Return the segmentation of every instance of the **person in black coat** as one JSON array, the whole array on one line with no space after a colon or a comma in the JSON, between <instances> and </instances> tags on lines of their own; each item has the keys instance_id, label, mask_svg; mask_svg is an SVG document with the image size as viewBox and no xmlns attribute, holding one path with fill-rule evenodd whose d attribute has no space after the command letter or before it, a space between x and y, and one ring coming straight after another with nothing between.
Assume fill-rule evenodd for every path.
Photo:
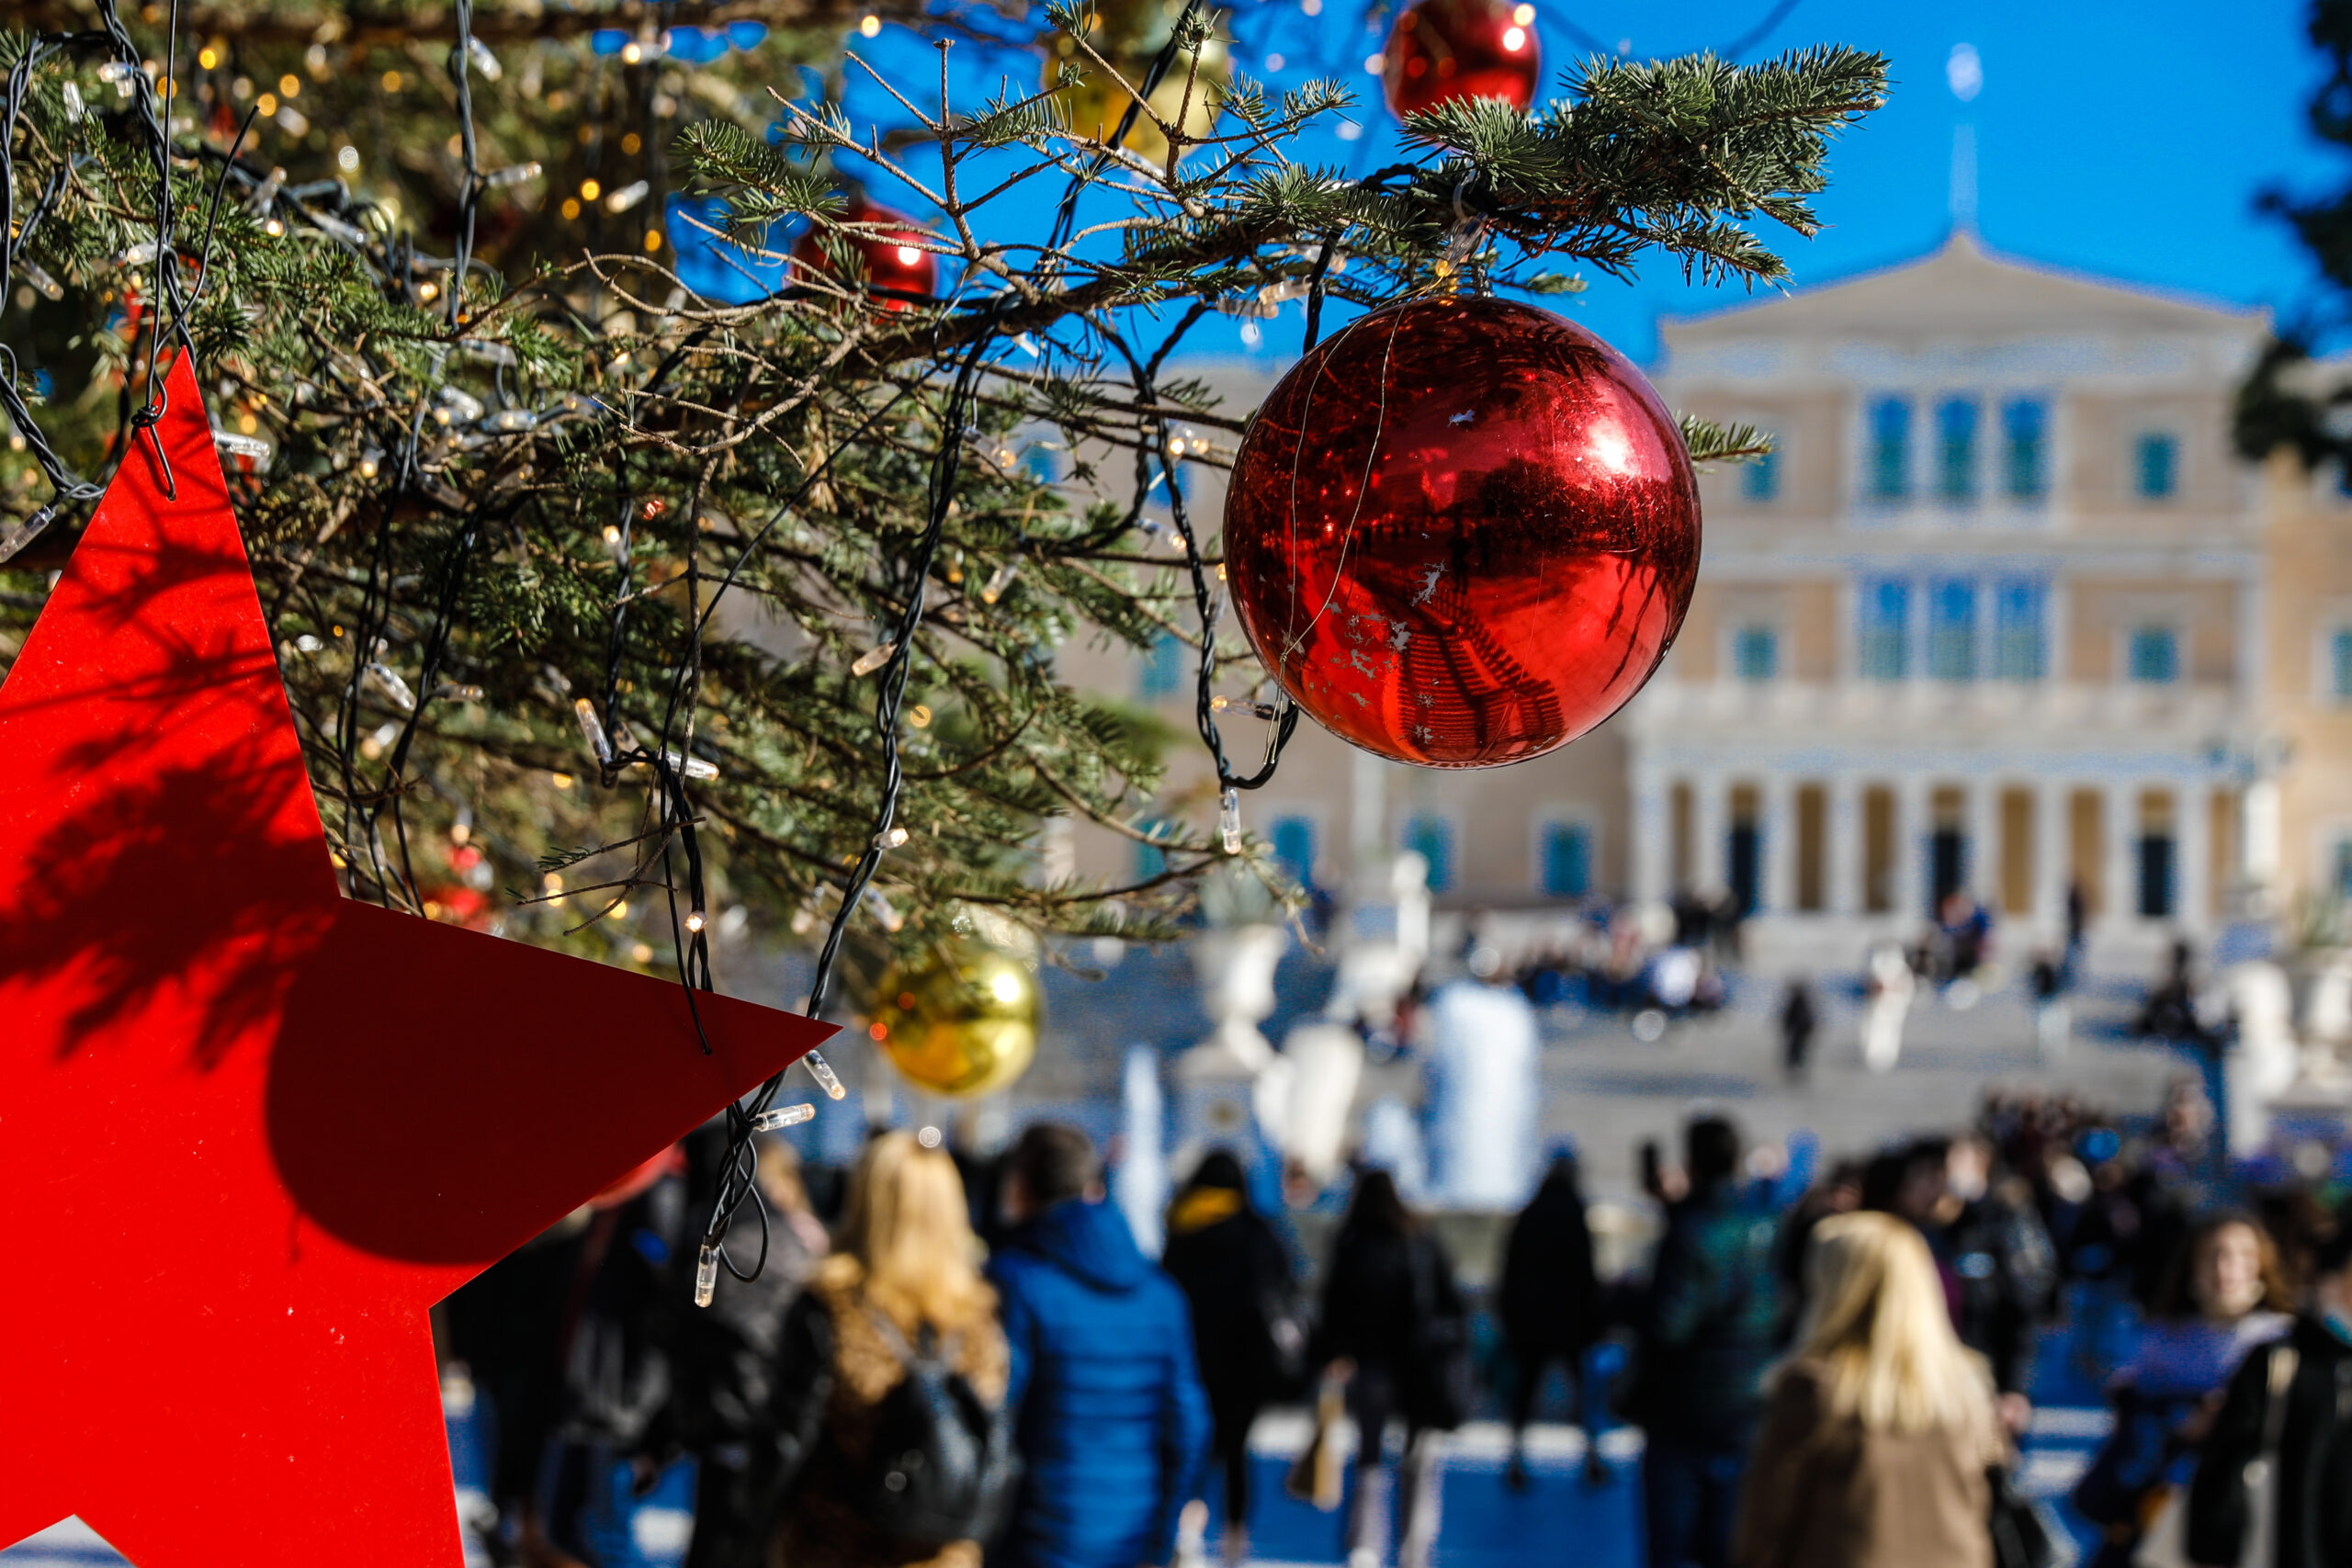
<instances>
[{"instance_id":1,"label":"person in black coat","mask_svg":"<svg viewBox=\"0 0 2352 1568\"><path fill-rule=\"evenodd\" d=\"M2318 1252L2312 1303L2284 1340L2248 1356L2234 1374L2205 1443L2188 1495L2185 1533L2188 1558L2194 1563L2246 1563L2256 1506L2247 1473L2259 1459L2270 1458L2277 1480L2272 1559L2250 1568L2337 1568L2352 1560L2352 1222L2345 1213ZM2285 1404L2273 1415L2275 1387Z\"/></svg>"},{"instance_id":2,"label":"person in black coat","mask_svg":"<svg viewBox=\"0 0 2352 1568\"><path fill-rule=\"evenodd\" d=\"M1242 1562L1249 1520L1249 1435L1256 1416L1268 1403L1295 1393L1303 1381L1306 1347L1295 1281L1288 1255L1272 1226L1249 1202L1243 1170L1232 1154L1220 1150L1207 1154L1170 1210L1162 1264L1189 1299L1199 1368L1212 1412L1216 1449L1226 1479L1227 1562Z\"/></svg>"},{"instance_id":3,"label":"person in black coat","mask_svg":"<svg viewBox=\"0 0 2352 1568\"><path fill-rule=\"evenodd\" d=\"M1402 1416L1408 1434L1396 1511L1398 1568L1426 1568L1435 1539L1437 1435L1458 1426L1467 1417L1469 1369L1466 1312L1442 1244L1404 1203L1389 1173L1374 1169L1360 1174L1327 1270L1317 1361L1347 1382L1347 1404L1358 1429L1359 1483L1347 1517L1344 1544L1350 1562L1376 1561L1380 1551L1371 1539L1377 1489L1369 1475L1383 1464L1385 1429L1392 1416Z\"/></svg>"},{"instance_id":4,"label":"person in black coat","mask_svg":"<svg viewBox=\"0 0 2352 1568\"><path fill-rule=\"evenodd\" d=\"M1600 1294L1591 1238L1574 1153L1558 1151L1537 1191L1515 1221L1506 1245L1498 1302L1501 1325L1514 1372L1510 1394L1511 1454L1505 1472L1507 1484L1519 1491L1529 1483L1523 1461L1523 1438L1546 1369L1555 1359L1564 1364L1582 1408L1581 1360L1600 1325ZM1606 1480L1596 1448L1587 1447L1587 1478Z\"/></svg>"},{"instance_id":5,"label":"person in black coat","mask_svg":"<svg viewBox=\"0 0 2352 1568\"><path fill-rule=\"evenodd\" d=\"M1792 1080L1802 1078L1807 1071L1812 1040L1818 1022L1810 987L1803 978L1792 978L1787 987L1780 1019L1782 1035L1784 1073Z\"/></svg>"}]
</instances>

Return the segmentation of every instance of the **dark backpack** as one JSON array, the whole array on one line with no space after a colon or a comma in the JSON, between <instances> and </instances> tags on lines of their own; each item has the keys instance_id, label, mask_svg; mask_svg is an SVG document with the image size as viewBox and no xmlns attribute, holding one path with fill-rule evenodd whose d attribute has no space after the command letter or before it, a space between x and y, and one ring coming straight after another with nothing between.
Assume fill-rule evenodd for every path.
<instances>
[{"instance_id":1,"label":"dark backpack","mask_svg":"<svg viewBox=\"0 0 2352 1568\"><path fill-rule=\"evenodd\" d=\"M1006 1412L984 1400L953 1366L956 1339L935 1345L927 1328L920 1348L910 1346L886 1315L868 1308L881 1337L907 1374L884 1395L877 1409L873 1446L864 1467L854 1467L850 1501L866 1521L882 1533L923 1546L991 1537L1001 1519L1018 1473Z\"/></svg>"}]
</instances>

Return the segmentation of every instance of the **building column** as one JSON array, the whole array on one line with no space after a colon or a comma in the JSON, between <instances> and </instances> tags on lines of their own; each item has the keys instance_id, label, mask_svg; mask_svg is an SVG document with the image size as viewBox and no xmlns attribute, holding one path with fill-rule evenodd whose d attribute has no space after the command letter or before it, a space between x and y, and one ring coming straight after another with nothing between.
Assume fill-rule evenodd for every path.
<instances>
[{"instance_id":1,"label":"building column","mask_svg":"<svg viewBox=\"0 0 2352 1568\"><path fill-rule=\"evenodd\" d=\"M1825 867L1827 912L1834 916L1853 917L1862 910L1863 826L1859 781L1839 773L1826 780Z\"/></svg>"},{"instance_id":2,"label":"building column","mask_svg":"<svg viewBox=\"0 0 2352 1568\"><path fill-rule=\"evenodd\" d=\"M1668 781L1655 770L1645 765L1634 770L1633 798L1633 837L1630 870L1632 897L1638 903L1663 902L1668 896L1671 824Z\"/></svg>"},{"instance_id":3,"label":"building column","mask_svg":"<svg viewBox=\"0 0 2352 1568\"><path fill-rule=\"evenodd\" d=\"M2106 783L2102 807L2105 856L2106 908L2101 920L2111 930L2123 929L2137 919L2139 871L2136 843L2140 829L2138 799L2142 786L2138 780Z\"/></svg>"},{"instance_id":4,"label":"building column","mask_svg":"<svg viewBox=\"0 0 2352 1568\"><path fill-rule=\"evenodd\" d=\"M2072 781L2041 782L2035 787L2035 831L2032 878L2034 923L2051 942L2063 942L2065 934L2067 890L2072 880Z\"/></svg>"},{"instance_id":5,"label":"building column","mask_svg":"<svg viewBox=\"0 0 2352 1568\"><path fill-rule=\"evenodd\" d=\"M1712 896L1728 886L1728 782L1721 773L1708 773L1691 777L1692 812L1691 873L1695 888Z\"/></svg>"},{"instance_id":6,"label":"building column","mask_svg":"<svg viewBox=\"0 0 2352 1568\"><path fill-rule=\"evenodd\" d=\"M2177 785L2174 791L2175 921L2186 931L2201 934L2212 925L2211 845L2211 789L2204 780L2195 780Z\"/></svg>"},{"instance_id":7,"label":"building column","mask_svg":"<svg viewBox=\"0 0 2352 1568\"><path fill-rule=\"evenodd\" d=\"M1759 880L1763 910L1783 916L1793 911L1796 902L1797 840L1793 781L1783 773L1770 773L1759 780L1763 862Z\"/></svg>"},{"instance_id":8,"label":"building column","mask_svg":"<svg viewBox=\"0 0 2352 1568\"><path fill-rule=\"evenodd\" d=\"M1968 838L1964 883L1972 897L1988 911L2000 911L2004 846L2001 840L2002 823L2000 807L2003 790L1999 778L1972 779L1963 783L1965 820Z\"/></svg>"},{"instance_id":9,"label":"building column","mask_svg":"<svg viewBox=\"0 0 2352 1568\"><path fill-rule=\"evenodd\" d=\"M1905 929L1915 928L1927 915L1930 781L1917 774L1905 774L1895 781L1895 913Z\"/></svg>"}]
</instances>

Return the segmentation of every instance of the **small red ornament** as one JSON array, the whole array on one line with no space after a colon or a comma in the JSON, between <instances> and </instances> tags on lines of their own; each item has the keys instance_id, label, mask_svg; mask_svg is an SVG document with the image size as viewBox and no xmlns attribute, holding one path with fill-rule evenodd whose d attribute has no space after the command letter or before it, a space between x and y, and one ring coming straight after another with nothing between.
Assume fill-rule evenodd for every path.
<instances>
[{"instance_id":1,"label":"small red ornament","mask_svg":"<svg viewBox=\"0 0 2352 1568\"><path fill-rule=\"evenodd\" d=\"M1543 310L1487 297L1411 299L1365 315L1309 353L1276 387L1252 420L1235 461L1223 528L1227 574L1239 618L1257 652L1294 700L1343 739L1393 760L1440 767L1482 767L1539 757L1586 732L1613 713L1647 680L1680 626L1695 582L1702 528L1694 475L1676 422L1640 371L1594 334Z\"/></svg>"},{"instance_id":2,"label":"small red ornament","mask_svg":"<svg viewBox=\"0 0 2352 1568\"><path fill-rule=\"evenodd\" d=\"M831 1026L709 994L689 1000L679 986L342 897L196 378L184 356L167 369L168 409L130 448L0 689L0 1193L6 1193L7 1263L0 1277L0 1548L75 1514L140 1568L458 1568L462 1555L428 1319L430 1304L570 1211L658 1158L684 1134L832 1032Z\"/></svg>"},{"instance_id":3,"label":"small red ornament","mask_svg":"<svg viewBox=\"0 0 2352 1568\"><path fill-rule=\"evenodd\" d=\"M1390 108L1400 118L1456 98L1494 97L1524 110L1533 102L1540 77L1540 49L1532 5L1507 5L1500 0L1419 0L1400 14L1383 53L1384 91Z\"/></svg>"},{"instance_id":4,"label":"small red ornament","mask_svg":"<svg viewBox=\"0 0 2352 1568\"><path fill-rule=\"evenodd\" d=\"M907 295L927 299L935 294L938 272L935 254L922 247L933 242L909 217L860 198L854 200L842 220L846 223L884 230L879 235L847 235L842 237L862 261L865 285L875 291L877 305L884 310L906 310L915 301ZM795 249L795 261L816 276L831 277L836 271L822 244L827 231L814 226Z\"/></svg>"}]
</instances>

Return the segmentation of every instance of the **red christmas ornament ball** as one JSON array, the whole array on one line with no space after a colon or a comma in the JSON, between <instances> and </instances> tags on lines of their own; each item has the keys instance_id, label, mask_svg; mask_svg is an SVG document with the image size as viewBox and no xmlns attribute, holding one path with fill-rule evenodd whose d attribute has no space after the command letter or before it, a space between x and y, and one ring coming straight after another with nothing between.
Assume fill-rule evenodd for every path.
<instances>
[{"instance_id":1,"label":"red christmas ornament ball","mask_svg":"<svg viewBox=\"0 0 2352 1568\"><path fill-rule=\"evenodd\" d=\"M1399 15L1383 53L1384 91L1390 108L1400 118L1456 98L1494 97L1524 110L1533 102L1540 77L1540 50L1531 6L1504 4L1501 0L1419 0Z\"/></svg>"},{"instance_id":2,"label":"red christmas ornament ball","mask_svg":"<svg viewBox=\"0 0 2352 1568\"><path fill-rule=\"evenodd\" d=\"M842 220L847 223L880 229L880 234L842 236L862 261L865 285L875 291L876 304L884 310L905 310L915 301L899 296L931 297L936 292L937 268L935 254L921 247L930 240L907 216L860 198L853 201ZM797 264L817 276L832 276L836 269L824 246L825 229L812 226L793 252Z\"/></svg>"},{"instance_id":3,"label":"red christmas ornament ball","mask_svg":"<svg viewBox=\"0 0 2352 1568\"><path fill-rule=\"evenodd\" d=\"M1597 726L1644 685L1680 627L1700 559L1701 513L1693 471L1675 419L1633 364L1589 332L1529 304L1464 296L1408 300L1367 314L1316 347L1278 384L1250 423L1235 460L1223 525L1227 572L1237 612L1258 654L1295 702L1340 737L1386 758L1434 767L1493 766L1544 755Z\"/></svg>"}]
</instances>

